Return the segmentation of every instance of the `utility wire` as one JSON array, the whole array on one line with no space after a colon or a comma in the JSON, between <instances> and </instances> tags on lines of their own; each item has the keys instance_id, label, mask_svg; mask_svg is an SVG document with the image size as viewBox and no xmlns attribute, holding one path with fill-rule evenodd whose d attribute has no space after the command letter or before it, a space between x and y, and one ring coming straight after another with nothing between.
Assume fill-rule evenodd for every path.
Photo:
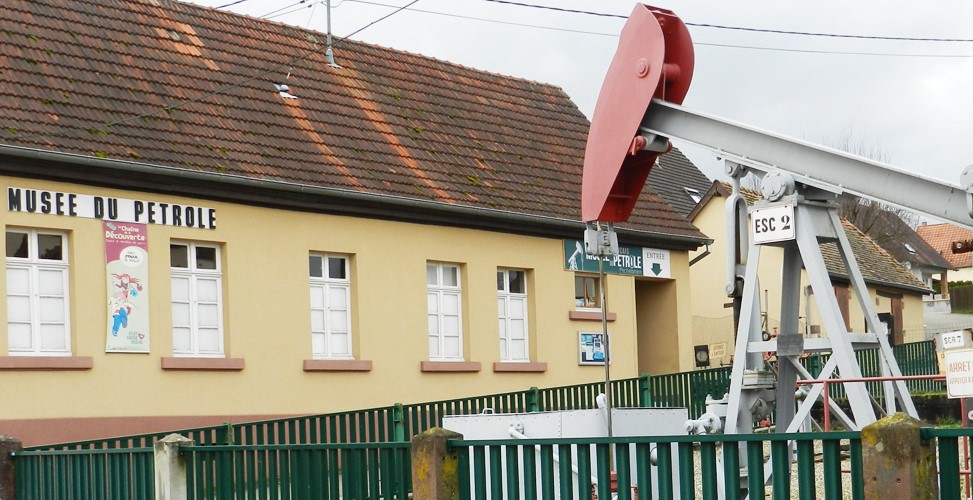
<instances>
[{"instance_id":1,"label":"utility wire","mask_svg":"<svg viewBox=\"0 0 973 500\"><path fill-rule=\"evenodd\" d=\"M892 53L830 50L795 49L735 44L709 43L694 41L694 46L706 46L741 49L820 54L850 55L869 56L904 57L941 58L973 58L973 55L961 54L922 54ZM618 34L544 26L512 22L427 10L410 8L409 11L436 15L506 25L541 29L582 34L613 37L618 38ZM343 0L357 3L389 7L397 7L394 5L366 0Z\"/></svg>"},{"instance_id":2,"label":"utility wire","mask_svg":"<svg viewBox=\"0 0 973 500\"><path fill-rule=\"evenodd\" d=\"M449 13L419 9L406 9L412 12L417 12L447 17L472 20L513 26L533 28L555 31L613 37L617 38L619 35L615 33L594 32L590 31L562 28L497 20L476 17ZM397 7L394 5L364 0L343 0L357 3L388 7Z\"/></svg>"},{"instance_id":3,"label":"utility wire","mask_svg":"<svg viewBox=\"0 0 973 500\"><path fill-rule=\"evenodd\" d=\"M247 1L249 0L237 0L224 5L223 5L215 7L215 9L221 9L239 4Z\"/></svg>"},{"instance_id":4,"label":"utility wire","mask_svg":"<svg viewBox=\"0 0 973 500\"><path fill-rule=\"evenodd\" d=\"M873 56L898 57L944 58L973 58L973 55L963 54L918 54L896 53L865 52L845 51L811 50L813 49L794 49L775 47L767 47L729 44L693 42L693 46L704 46L728 48L787 52L817 54L846 55Z\"/></svg>"},{"instance_id":5,"label":"utility wire","mask_svg":"<svg viewBox=\"0 0 973 500\"><path fill-rule=\"evenodd\" d=\"M938 42L973 42L973 39L953 38L933 38L913 37L879 36L827 33L806 32L782 30L753 28L711 24L683 22L688 26L741 31L793 35L874 40L909 41ZM517 2L509 0L482 0L488 2L569 13L581 14L593 16L627 19L629 16L563 8Z\"/></svg>"}]
</instances>

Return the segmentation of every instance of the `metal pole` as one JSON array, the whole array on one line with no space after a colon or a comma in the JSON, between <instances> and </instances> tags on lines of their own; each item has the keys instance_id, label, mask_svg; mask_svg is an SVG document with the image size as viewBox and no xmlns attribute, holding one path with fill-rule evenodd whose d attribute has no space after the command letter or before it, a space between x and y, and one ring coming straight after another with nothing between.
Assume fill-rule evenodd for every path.
<instances>
[{"instance_id":1,"label":"metal pole","mask_svg":"<svg viewBox=\"0 0 973 500\"><path fill-rule=\"evenodd\" d=\"M326 0L326 9L327 13L326 17L327 21L327 34L326 47L329 48L332 46L331 20L331 9L330 0Z\"/></svg>"},{"instance_id":2,"label":"metal pole","mask_svg":"<svg viewBox=\"0 0 973 500\"><path fill-rule=\"evenodd\" d=\"M610 343L607 322L607 280L604 271L604 256L599 256L599 275L601 299L601 313L604 355L605 381L605 397L607 417L608 437L613 437L612 414L611 378L610 377Z\"/></svg>"}]
</instances>

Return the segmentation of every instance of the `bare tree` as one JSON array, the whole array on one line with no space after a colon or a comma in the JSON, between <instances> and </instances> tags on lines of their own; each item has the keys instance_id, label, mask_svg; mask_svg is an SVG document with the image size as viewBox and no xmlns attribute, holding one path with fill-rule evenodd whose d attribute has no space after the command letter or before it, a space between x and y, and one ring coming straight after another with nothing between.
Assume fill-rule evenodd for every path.
<instances>
[{"instance_id":1,"label":"bare tree","mask_svg":"<svg viewBox=\"0 0 973 500\"><path fill-rule=\"evenodd\" d=\"M917 215L907 210L861 198L848 194L841 194L838 199L838 215L850 222L884 248L889 248L902 239L910 229L915 229L920 221ZM891 157L888 151L866 137L857 133L851 128L837 139L824 141L829 147L888 164ZM903 221L899 224L895 219Z\"/></svg>"}]
</instances>

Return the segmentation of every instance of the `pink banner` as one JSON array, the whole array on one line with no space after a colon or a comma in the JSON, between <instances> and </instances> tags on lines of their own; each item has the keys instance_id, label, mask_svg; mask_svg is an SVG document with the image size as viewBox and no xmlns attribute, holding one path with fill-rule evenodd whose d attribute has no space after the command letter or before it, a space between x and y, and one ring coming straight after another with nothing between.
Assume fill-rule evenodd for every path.
<instances>
[{"instance_id":1,"label":"pink banner","mask_svg":"<svg viewBox=\"0 0 973 500\"><path fill-rule=\"evenodd\" d=\"M107 274L108 322L106 352L126 352L149 353L149 323L147 230L145 225L139 224L112 222L105 221L104 226Z\"/></svg>"}]
</instances>

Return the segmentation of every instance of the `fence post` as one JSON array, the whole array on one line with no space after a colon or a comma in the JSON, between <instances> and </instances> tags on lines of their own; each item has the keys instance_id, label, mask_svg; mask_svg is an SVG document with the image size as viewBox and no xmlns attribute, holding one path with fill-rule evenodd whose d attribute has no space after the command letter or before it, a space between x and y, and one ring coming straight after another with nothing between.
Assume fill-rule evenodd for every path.
<instances>
[{"instance_id":1,"label":"fence post","mask_svg":"<svg viewBox=\"0 0 973 500\"><path fill-rule=\"evenodd\" d=\"M392 412L393 436L393 441L398 442L402 442L406 441L405 437L404 412L403 406L400 402L393 405Z\"/></svg>"},{"instance_id":2,"label":"fence post","mask_svg":"<svg viewBox=\"0 0 973 500\"><path fill-rule=\"evenodd\" d=\"M0 500L15 500L15 485L14 462L13 453L22 450L22 443L14 438L6 435L0 435Z\"/></svg>"},{"instance_id":3,"label":"fence post","mask_svg":"<svg viewBox=\"0 0 973 500\"><path fill-rule=\"evenodd\" d=\"M651 384L650 385L651 376L647 373L642 373L638 379L638 386L640 407L649 408L653 406Z\"/></svg>"},{"instance_id":4,"label":"fence post","mask_svg":"<svg viewBox=\"0 0 973 500\"><path fill-rule=\"evenodd\" d=\"M194 441L177 434L170 434L154 444L155 482L155 499L160 500L183 500L188 499L186 462L180 454L180 446L192 446Z\"/></svg>"},{"instance_id":5,"label":"fence post","mask_svg":"<svg viewBox=\"0 0 973 500\"><path fill-rule=\"evenodd\" d=\"M526 398L527 412L540 412L540 398L539 389L536 387L532 387L526 391Z\"/></svg>"},{"instance_id":6,"label":"fence post","mask_svg":"<svg viewBox=\"0 0 973 500\"><path fill-rule=\"evenodd\" d=\"M462 435L445 429L434 427L412 438L411 445L413 497L417 500L453 500L459 498L459 474L458 457L456 451L448 448L447 441L453 439L462 439Z\"/></svg>"},{"instance_id":7,"label":"fence post","mask_svg":"<svg viewBox=\"0 0 973 500\"><path fill-rule=\"evenodd\" d=\"M935 500L939 498L938 477L935 458L936 452L931 440L920 439L920 422L904 413L895 413L863 428L861 434L864 487L865 498L902 498Z\"/></svg>"}]
</instances>

